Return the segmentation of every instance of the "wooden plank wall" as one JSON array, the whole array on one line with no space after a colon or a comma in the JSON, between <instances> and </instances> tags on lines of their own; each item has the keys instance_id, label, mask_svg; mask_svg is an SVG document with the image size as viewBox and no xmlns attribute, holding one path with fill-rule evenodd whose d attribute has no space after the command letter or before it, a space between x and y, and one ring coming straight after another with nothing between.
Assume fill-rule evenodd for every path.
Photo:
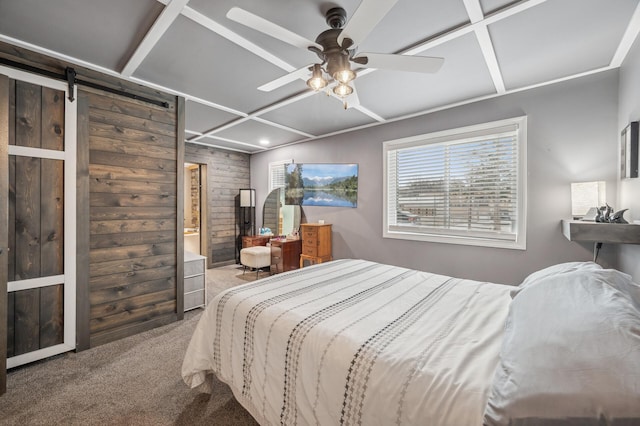
<instances>
[{"instance_id":1,"label":"wooden plank wall","mask_svg":"<svg viewBox=\"0 0 640 426\"><path fill-rule=\"evenodd\" d=\"M165 93L5 43L0 41L0 57L64 75L65 67L74 67L79 79L167 103L167 108L78 85L78 121L77 250L77 349L81 350L138 333L182 318L183 292L182 198L183 194L181 169L184 159L184 100Z\"/></svg>"},{"instance_id":2,"label":"wooden plank wall","mask_svg":"<svg viewBox=\"0 0 640 426\"><path fill-rule=\"evenodd\" d=\"M207 208L208 268L235 263L237 207L236 200L240 188L248 188L250 184L250 155L242 153L194 144L185 143L185 161L200 164L207 164L207 189L206 198Z\"/></svg>"},{"instance_id":3,"label":"wooden plank wall","mask_svg":"<svg viewBox=\"0 0 640 426\"><path fill-rule=\"evenodd\" d=\"M177 309L177 174L176 111L104 93L83 89L89 103L89 206L90 228L89 255L90 347L128 334L128 330L146 322L167 317L175 320Z\"/></svg>"}]
</instances>

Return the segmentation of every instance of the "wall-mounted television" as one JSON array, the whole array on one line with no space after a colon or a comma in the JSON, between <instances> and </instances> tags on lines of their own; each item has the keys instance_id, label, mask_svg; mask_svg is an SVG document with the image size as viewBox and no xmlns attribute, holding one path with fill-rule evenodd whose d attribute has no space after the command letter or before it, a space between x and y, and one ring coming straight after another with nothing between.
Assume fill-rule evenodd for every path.
<instances>
[{"instance_id":1,"label":"wall-mounted television","mask_svg":"<svg viewBox=\"0 0 640 426\"><path fill-rule=\"evenodd\" d=\"M304 206L314 206L357 207L358 173L358 164L348 164L340 163L334 164L324 163L294 163L285 165L285 204L296 204Z\"/></svg>"}]
</instances>

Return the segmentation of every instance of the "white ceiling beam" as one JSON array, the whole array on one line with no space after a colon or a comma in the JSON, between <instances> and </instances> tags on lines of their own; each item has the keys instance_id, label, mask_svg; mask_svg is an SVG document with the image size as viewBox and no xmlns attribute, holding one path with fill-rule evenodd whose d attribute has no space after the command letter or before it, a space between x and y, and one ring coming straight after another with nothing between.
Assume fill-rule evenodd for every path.
<instances>
[{"instance_id":1,"label":"white ceiling beam","mask_svg":"<svg viewBox=\"0 0 640 426\"><path fill-rule=\"evenodd\" d=\"M235 140L227 138L212 135L208 135L205 139L213 139L225 142L232 143L236 145L244 146L259 149L265 149L257 145L245 142ZM198 138L196 139L191 139L187 141L189 142L199 142L203 143L202 138Z\"/></svg>"},{"instance_id":2,"label":"white ceiling beam","mask_svg":"<svg viewBox=\"0 0 640 426\"><path fill-rule=\"evenodd\" d=\"M617 67L621 66L635 40L640 32L640 3L636 8L625 31L611 62L611 67Z\"/></svg>"},{"instance_id":3,"label":"white ceiling beam","mask_svg":"<svg viewBox=\"0 0 640 426\"><path fill-rule=\"evenodd\" d=\"M278 123L272 122L257 116L252 118L255 121L274 127L279 128L283 130L298 134L299 135L307 137L313 137L314 135L288 126L282 125Z\"/></svg>"},{"instance_id":4,"label":"white ceiling beam","mask_svg":"<svg viewBox=\"0 0 640 426\"><path fill-rule=\"evenodd\" d=\"M484 17L481 5L479 0L463 0L465 8L472 24L478 42L490 75L496 89L497 93L505 93L505 88L504 82L487 26L483 21Z\"/></svg>"},{"instance_id":5,"label":"white ceiling beam","mask_svg":"<svg viewBox=\"0 0 640 426\"><path fill-rule=\"evenodd\" d=\"M490 75L496 89L497 93L504 93L506 89L505 88L504 82L493 46L490 37L488 29L485 25L481 25L475 29L475 34L479 44L486 64Z\"/></svg>"},{"instance_id":6,"label":"white ceiling beam","mask_svg":"<svg viewBox=\"0 0 640 426\"><path fill-rule=\"evenodd\" d=\"M121 73L123 77L130 77L135 71L178 16L179 16L189 0L171 0L156 20L124 67Z\"/></svg>"},{"instance_id":7,"label":"white ceiling beam","mask_svg":"<svg viewBox=\"0 0 640 426\"><path fill-rule=\"evenodd\" d=\"M216 148L221 149L237 152L243 153L250 154L257 152L263 151L266 149L262 149L255 151L249 151L247 150L228 147L212 144L204 142L188 140L185 140L185 144L186 143L203 146L212 148Z\"/></svg>"},{"instance_id":8,"label":"white ceiling beam","mask_svg":"<svg viewBox=\"0 0 640 426\"><path fill-rule=\"evenodd\" d=\"M480 2L477 0L463 0L466 11L470 19L470 23L474 23L484 20L484 14Z\"/></svg>"}]
</instances>

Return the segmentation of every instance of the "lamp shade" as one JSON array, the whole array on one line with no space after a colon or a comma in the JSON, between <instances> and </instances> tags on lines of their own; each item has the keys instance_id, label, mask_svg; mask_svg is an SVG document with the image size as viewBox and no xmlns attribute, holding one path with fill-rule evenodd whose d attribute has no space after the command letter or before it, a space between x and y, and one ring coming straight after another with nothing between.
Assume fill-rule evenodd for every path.
<instances>
[{"instance_id":1,"label":"lamp shade","mask_svg":"<svg viewBox=\"0 0 640 426\"><path fill-rule=\"evenodd\" d=\"M318 64L314 64L312 72L312 76L307 82L308 86L315 91L321 90L323 88L327 85L327 81L322 74L322 67Z\"/></svg>"},{"instance_id":2,"label":"lamp shade","mask_svg":"<svg viewBox=\"0 0 640 426\"><path fill-rule=\"evenodd\" d=\"M255 189L240 189L239 191L240 203L240 207L255 207Z\"/></svg>"},{"instance_id":3,"label":"lamp shade","mask_svg":"<svg viewBox=\"0 0 640 426\"><path fill-rule=\"evenodd\" d=\"M602 206L606 203L606 183L603 181L596 181L592 182L587 182L571 183L571 193L572 215L575 218L581 218L587 213L590 208L596 208Z\"/></svg>"}]
</instances>

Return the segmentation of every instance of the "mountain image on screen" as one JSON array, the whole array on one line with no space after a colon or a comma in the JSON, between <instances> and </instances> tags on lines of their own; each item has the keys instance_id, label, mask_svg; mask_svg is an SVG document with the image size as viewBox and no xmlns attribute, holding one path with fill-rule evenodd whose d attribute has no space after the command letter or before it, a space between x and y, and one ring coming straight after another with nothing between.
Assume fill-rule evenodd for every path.
<instances>
[{"instance_id":1,"label":"mountain image on screen","mask_svg":"<svg viewBox=\"0 0 640 426\"><path fill-rule=\"evenodd\" d=\"M357 207L358 169L358 164L338 164L298 163L285 165L285 181L286 185L285 204L297 204L305 206Z\"/></svg>"}]
</instances>

